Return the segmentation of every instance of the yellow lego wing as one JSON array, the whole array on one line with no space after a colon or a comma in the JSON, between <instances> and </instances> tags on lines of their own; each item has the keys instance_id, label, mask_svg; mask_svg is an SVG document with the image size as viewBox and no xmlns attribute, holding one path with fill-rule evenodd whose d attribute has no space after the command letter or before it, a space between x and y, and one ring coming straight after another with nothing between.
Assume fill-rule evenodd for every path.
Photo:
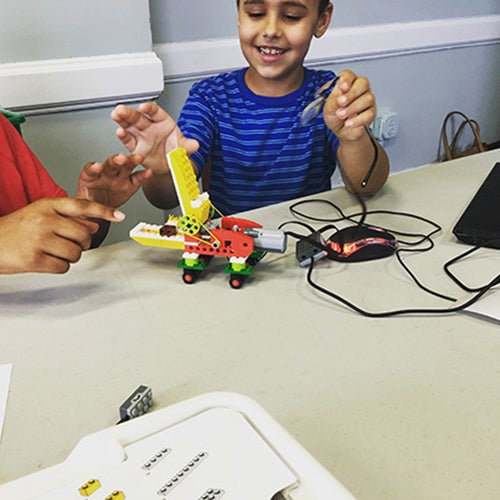
<instances>
[{"instance_id":1,"label":"yellow lego wing","mask_svg":"<svg viewBox=\"0 0 500 500\"><path fill-rule=\"evenodd\" d=\"M178 148L167 154L167 159L174 183L179 202L183 215L189 215L194 216L199 222L204 223L209 218L211 206L208 193L200 193L199 185L193 170L192 164L184 148Z\"/></svg>"}]
</instances>

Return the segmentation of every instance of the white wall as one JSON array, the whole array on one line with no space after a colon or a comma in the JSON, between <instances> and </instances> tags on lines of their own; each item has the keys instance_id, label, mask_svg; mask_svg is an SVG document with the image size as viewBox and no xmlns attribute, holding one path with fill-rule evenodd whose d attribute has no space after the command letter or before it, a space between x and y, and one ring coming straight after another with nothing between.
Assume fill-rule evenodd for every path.
<instances>
[{"instance_id":1,"label":"white wall","mask_svg":"<svg viewBox=\"0 0 500 500\"><path fill-rule=\"evenodd\" d=\"M15 1L1 0L2 26L0 33L0 106L28 113L52 112L64 109L75 109L113 103L119 100L140 100L156 97L163 89L161 63L152 51L148 0L120 0L73 2L62 0L49 0L42 2L34 0Z\"/></svg>"},{"instance_id":2,"label":"white wall","mask_svg":"<svg viewBox=\"0 0 500 500\"><path fill-rule=\"evenodd\" d=\"M101 55L116 53L139 52L151 50L151 35L149 27L149 10L147 0L87 0L78 2L65 0L0 0L1 23L0 36L0 63L18 62L23 61Z\"/></svg>"},{"instance_id":3,"label":"white wall","mask_svg":"<svg viewBox=\"0 0 500 500\"><path fill-rule=\"evenodd\" d=\"M333 0L334 14L332 29L349 26L357 26L371 24L382 24L394 22L407 22L456 17L464 17L500 14L500 2L496 0L477 0L473 2L469 0L422 0L418 1L392 0ZM232 36L236 35L236 0L150 0L153 34L153 42L158 43L176 42Z\"/></svg>"}]
</instances>

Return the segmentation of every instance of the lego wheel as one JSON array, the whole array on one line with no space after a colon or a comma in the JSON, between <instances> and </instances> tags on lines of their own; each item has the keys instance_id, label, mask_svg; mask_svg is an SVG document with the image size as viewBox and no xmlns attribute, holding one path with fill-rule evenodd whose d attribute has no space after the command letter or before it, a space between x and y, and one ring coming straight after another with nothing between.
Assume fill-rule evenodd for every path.
<instances>
[{"instance_id":1,"label":"lego wheel","mask_svg":"<svg viewBox=\"0 0 500 500\"><path fill-rule=\"evenodd\" d=\"M184 283L189 284L194 284L197 280L201 274L200 271L195 270L191 270L185 269L182 276Z\"/></svg>"},{"instance_id":2,"label":"lego wheel","mask_svg":"<svg viewBox=\"0 0 500 500\"><path fill-rule=\"evenodd\" d=\"M235 274L231 274L230 277L229 281L231 288L236 289L237 289L241 288L244 282L244 276Z\"/></svg>"}]
</instances>

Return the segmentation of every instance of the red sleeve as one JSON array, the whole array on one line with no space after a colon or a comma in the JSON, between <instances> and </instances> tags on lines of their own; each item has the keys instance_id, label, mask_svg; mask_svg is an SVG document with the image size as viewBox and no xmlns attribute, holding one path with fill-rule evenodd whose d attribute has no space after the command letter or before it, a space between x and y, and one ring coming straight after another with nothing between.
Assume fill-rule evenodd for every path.
<instances>
[{"instance_id":1,"label":"red sleeve","mask_svg":"<svg viewBox=\"0 0 500 500\"><path fill-rule=\"evenodd\" d=\"M54 182L46 170L10 122L0 113L0 216L6 215L32 202L45 197L64 197L68 194Z\"/></svg>"}]
</instances>

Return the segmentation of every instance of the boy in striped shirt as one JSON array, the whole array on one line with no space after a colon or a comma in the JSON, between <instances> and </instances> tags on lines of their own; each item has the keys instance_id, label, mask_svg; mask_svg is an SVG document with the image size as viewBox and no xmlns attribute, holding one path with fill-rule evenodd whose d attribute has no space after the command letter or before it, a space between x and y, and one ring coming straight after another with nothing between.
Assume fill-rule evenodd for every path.
<instances>
[{"instance_id":1,"label":"boy in striped shirt","mask_svg":"<svg viewBox=\"0 0 500 500\"><path fill-rule=\"evenodd\" d=\"M238 0L238 40L249 67L201 80L193 86L176 125L168 114L154 103L144 103L136 110L122 105L115 108L111 116L120 125L117 134L129 151L143 155L145 167L152 169L156 175L144 184L144 192L152 203L161 208L170 208L178 204L164 153L177 146L187 147L196 174L207 178L205 169L210 168L210 197L214 205L226 215L321 192L331 188L331 177L337 163L341 166L341 174L348 189L363 195L372 195L382 187L389 173L389 163L385 150L369 136L368 126L376 116L375 98L366 79L346 70L341 73L320 114L311 123L303 124L300 113L315 96L315 92L337 76L332 72L304 68L304 61L313 37L320 38L329 28L333 10L332 2L321 0ZM374 159L374 147L378 148L376 164L366 186L363 182Z\"/></svg>"}]
</instances>

